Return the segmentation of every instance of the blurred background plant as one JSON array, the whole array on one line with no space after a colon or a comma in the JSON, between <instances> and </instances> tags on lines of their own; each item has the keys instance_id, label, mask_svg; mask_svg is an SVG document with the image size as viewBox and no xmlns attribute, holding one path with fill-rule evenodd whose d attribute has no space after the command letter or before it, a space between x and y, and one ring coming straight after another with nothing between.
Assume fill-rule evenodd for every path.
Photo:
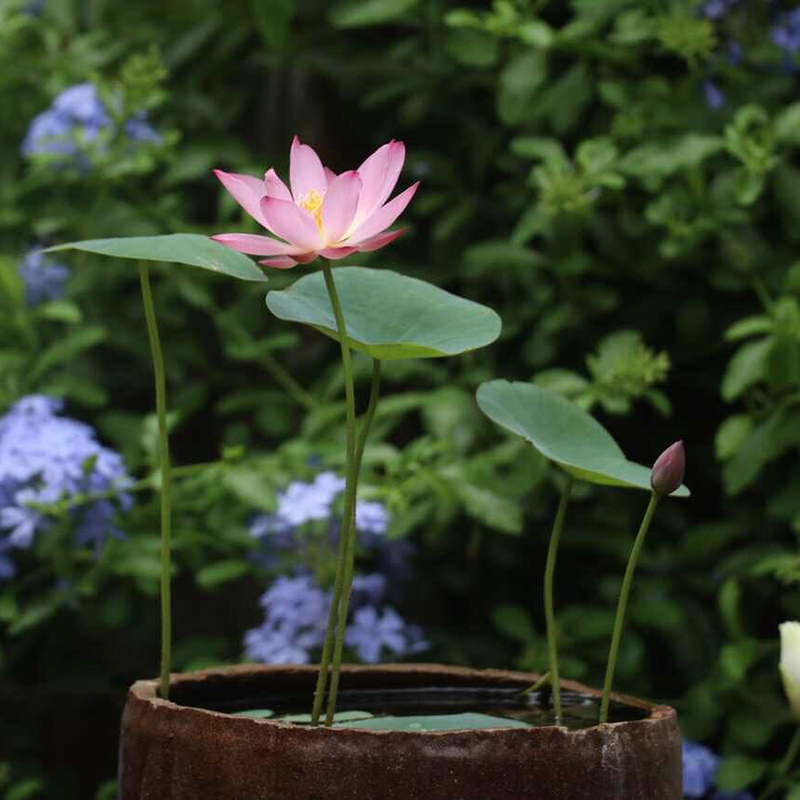
<instances>
[{"instance_id":1,"label":"blurred background plant","mask_svg":"<svg viewBox=\"0 0 800 800\"><path fill-rule=\"evenodd\" d=\"M484 421L475 408L473 389L489 377L536 381L556 389L597 414L633 459L648 464L677 437L687 441L692 501L665 506L640 565L617 674L618 687L677 704L685 734L722 758L703 791L760 791L794 731L777 675L777 623L800 617L800 284L798 186L800 7L790 2L465 0L243 0L121 3L111 0L1 0L0 16L0 451L0 582L0 795L6 797L113 798L117 725L127 683L157 671L157 483L151 374L135 271L101 258L41 254L48 244L82 238L175 232L244 231L249 223L213 179L213 166L252 174L282 163L294 133L342 168L394 136L408 144L407 179L424 181L408 217L414 229L378 259L361 254L357 263L394 267L494 307L505 320L500 343L462 359L386 364L384 398L366 452L361 502L380 504L383 530L361 531L363 598L348 644L355 659L404 658L424 640L426 661L541 670L547 661L538 589L559 479L530 448ZM315 658L313 622L302 626L295 600L323 606L330 579L308 557L335 538L339 502L334 491L316 518L279 525L285 500L326 473L342 474L344 408L334 342L272 321L263 307L263 289L156 266L154 286L166 352L176 470L175 571L177 669L277 656L267 647L280 627L297 658ZM564 535L556 589L565 675L599 684L622 570L642 509L640 496L578 485ZM19 432L25 407L46 417L36 439ZM357 358L358 389L368 392L370 364ZM390 577L389 552L407 569L399 585ZM302 272L271 273L271 287L282 288ZM103 533L80 534L93 513ZM377 636L386 644L376 651L359 646ZM771 796L800 796L790 783Z\"/></svg>"}]
</instances>

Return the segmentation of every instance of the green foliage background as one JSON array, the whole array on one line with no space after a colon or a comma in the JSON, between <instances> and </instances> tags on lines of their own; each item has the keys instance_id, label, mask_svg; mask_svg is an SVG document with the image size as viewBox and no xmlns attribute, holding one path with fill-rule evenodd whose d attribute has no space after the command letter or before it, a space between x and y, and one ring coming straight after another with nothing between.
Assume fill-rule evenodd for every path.
<instances>
[{"instance_id":1,"label":"green foliage background","mask_svg":"<svg viewBox=\"0 0 800 800\"><path fill-rule=\"evenodd\" d=\"M90 422L143 482L133 511L121 521L128 538L109 545L100 560L43 537L33 552L19 556L20 576L0 587L0 791L6 799L114 797L115 737L126 684L157 671L158 508L150 487L155 451L151 369L135 271L127 263L75 255L67 298L32 310L25 306L15 265L33 244L126 235L256 230L212 177L212 167L257 175L271 165L286 175L289 142L298 133L337 171L354 166L390 137L405 140L408 156L401 184L423 183L405 218L413 230L390 248L346 263L394 268L495 308L505 323L499 343L461 359L386 364L386 392L365 457L364 494L390 504L393 535L413 537L418 574L403 613L424 625L433 645L425 660L541 671L547 664L539 586L561 477L520 440L506 436L477 411L473 390L486 379L532 380L555 388L598 415L632 459L648 464L677 437L686 440L692 500L663 502L640 563L617 675L618 688L676 704L685 733L724 752L724 787L763 786L793 733L777 675L777 624L800 616L800 261L798 81L769 37L769 4L747 3L715 25L689 3L621 0L496 0L492 4L439 0L252 0L119 3L111 0L47 0L38 16L7 0L0 7L0 409L31 391L65 396L69 414ZM342 470L344 405L335 343L270 317L262 288L166 265L152 270L168 370L176 464L185 468L176 488L176 668L240 660L242 632L257 623L263 581L246 560L252 513L275 508L275 491L323 466ZM616 595L646 496L579 485L564 529L557 597L565 676L596 684L602 680ZM92 169L81 173L22 158L19 148L29 122L65 87L88 80L122 96L127 111L147 109L163 144L134 151L117 142L96 156ZM727 104L711 110L702 91L708 77L724 88ZM730 37L741 41L745 59L731 67L723 54ZM356 359L362 403L370 380L368 361ZM287 286L303 267L270 275L273 288Z\"/></svg>"}]
</instances>

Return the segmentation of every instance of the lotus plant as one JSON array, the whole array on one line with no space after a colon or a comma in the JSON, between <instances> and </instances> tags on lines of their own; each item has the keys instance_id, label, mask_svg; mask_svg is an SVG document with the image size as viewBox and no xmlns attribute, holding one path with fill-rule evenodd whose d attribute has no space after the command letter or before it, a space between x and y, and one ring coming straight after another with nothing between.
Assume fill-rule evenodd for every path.
<instances>
[{"instance_id":1,"label":"lotus plant","mask_svg":"<svg viewBox=\"0 0 800 800\"><path fill-rule=\"evenodd\" d=\"M562 715L556 620L554 611L553 590L557 553L572 487L576 478L603 486L614 486L650 490L651 498L627 565L614 625L600 712L600 722L607 722L611 689L628 597L638 556L660 497L674 493L679 497L690 494L682 484L685 458L682 442L676 442L658 458L652 470L628 460L609 432L587 412L557 393L534 384L497 380L482 384L477 391L478 406L494 422L526 440L564 472L560 500L549 542L544 575L544 603L548 649L549 672L525 692L535 691L546 681L551 684L555 718L560 719Z\"/></svg>"},{"instance_id":2,"label":"lotus plant","mask_svg":"<svg viewBox=\"0 0 800 800\"><path fill-rule=\"evenodd\" d=\"M266 306L280 319L309 325L340 342L346 404L345 497L336 573L313 707L313 722L317 724L327 695L326 725L333 722L354 566L355 544L355 509L359 467L378 400L382 360L392 359L444 357L486 346L499 336L501 324L496 312L416 279L388 271L343 266L334 277L331 263L359 252L378 250L396 239L403 230L388 230L415 195L418 184L413 184L390 200L405 161L405 144L394 139L380 147L356 169L337 174L324 166L314 150L294 137L290 153L289 187L270 169L260 178L217 170L215 174L238 203L271 235L220 233L210 239L192 233L82 241L59 246L50 250L72 249L139 261L142 294L155 372L162 487L162 696L168 698L170 663L170 475L166 417L165 374L146 260L188 264L248 281L267 281L266 273L245 256L262 256L261 265L283 269L318 261L321 269L303 277L285 290L269 292ZM358 431L351 350L364 352L373 359L371 396Z\"/></svg>"},{"instance_id":3,"label":"lotus plant","mask_svg":"<svg viewBox=\"0 0 800 800\"><path fill-rule=\"evenodd\" d=\"M359 469L370 425L379 396L381 359L449 355L489 343L499 334L500 322L494 312L395 273L349 268L335 282L331 264L355 253L380 249L395 240L404 230L388 230L412 199L419 184L413 184L389 201L405 161L405 144L393 140L380 147L356 169L337 174L323 165L315 151L295 137L291 146L288 188L272 168L262 178L216 170L216 176L244 210L272 235L216 234L213 240L243 254L262 256L261 265L285 269L320 259L326 298L315 275L307 276L285 292L271 292L267 306L281 319L308 323L339 340L346 396L346 481L343 520L334 586L312 711L313 725L319 721L330 669L326 725L333 722L353 574L355 547L355 509ZM368 407L357 433L351 346L373 356L372 385ZM477 331L473 319L483 317ZM340 300L340 287L346 293Z\"/></svg>"}]
</instances>

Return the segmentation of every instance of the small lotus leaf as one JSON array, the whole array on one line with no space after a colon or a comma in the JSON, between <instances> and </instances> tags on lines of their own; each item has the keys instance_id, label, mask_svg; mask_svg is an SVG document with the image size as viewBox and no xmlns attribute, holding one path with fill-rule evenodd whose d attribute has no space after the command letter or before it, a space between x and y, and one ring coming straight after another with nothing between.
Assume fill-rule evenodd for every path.
<instances>
[{"instance_id":1,"label":"small lotus leaf","mask_svg":"<svg viewBox=\"0 0 800 800\"><path fill-rule=\"evenodd\" d=\"M199 267L246 281L267 282L267 278L251 259L202 235L196 234L172 234L166 235L88 240L67 243L48 248L46 253L72 249L120 258L178 263Z\"/></svg>"},{"instance_id":2,"label":"small lotus leaf","mask_svg":"<svg viewBox=\"0 0 800 800\"><path fill-rule=\"evenodd\" d=\"M421 732L463 730L502 728L528 728L532 726L527 723L519 720L492 716L479 713L470 712L468 713L419 716L386 716L347 723L345 727L378 730Z\"/></svg>"},{"instance_id":3,"label":"small lotus leaf","mask_svg":"<svg viewBox=\"0 0 800 800\"><path fill-rule=\"evenodd\" d=\"M529 383L496 380L480 385L477 394L478 405L487 416L502 427L523 437L545 456L576 477L592 483L650 490L651 469L627 459L609 432L592 416L558 393ZM687 497L690 491L682 485L673 496Z\"/></svg>"}]
</instances>

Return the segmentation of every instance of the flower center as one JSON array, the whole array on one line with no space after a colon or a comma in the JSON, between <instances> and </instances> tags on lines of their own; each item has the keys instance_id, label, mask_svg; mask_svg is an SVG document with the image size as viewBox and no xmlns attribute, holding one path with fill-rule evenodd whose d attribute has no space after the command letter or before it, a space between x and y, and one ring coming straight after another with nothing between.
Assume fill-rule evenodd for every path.
<instances>
[{"instance_id":1,"label":"flower center","mask_svg":"<svg viewBox=\"0 0 800 800\"><path fill-rule=\"evenodd\" d=\"M323 223L321 209L323 201L323 195L313 189L301 196L296 202L297 205L311 213L321 234L323 232Z\"/></svg>"}]
</instances>

